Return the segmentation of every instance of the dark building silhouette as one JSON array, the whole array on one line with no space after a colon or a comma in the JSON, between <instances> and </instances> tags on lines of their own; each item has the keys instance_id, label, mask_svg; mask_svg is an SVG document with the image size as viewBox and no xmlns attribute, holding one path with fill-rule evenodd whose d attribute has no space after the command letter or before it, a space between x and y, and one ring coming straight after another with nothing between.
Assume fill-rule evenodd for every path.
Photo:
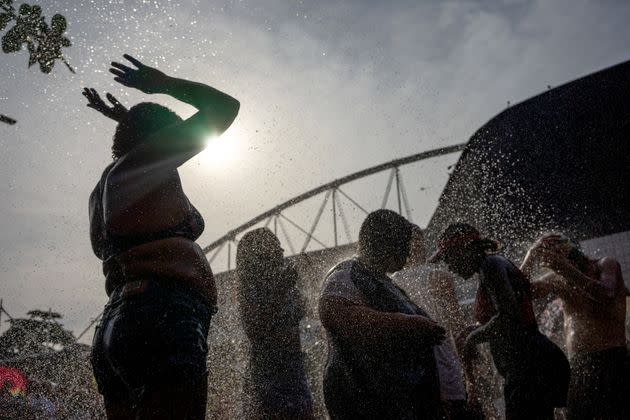
<instances>
[{"instance_id":1,"label":"dark building silhouette","mask_svg":"<svg viewBox=\"0 0 630 420\"><path fill-rule=\"evenodd\" d=\"M541 232L552 230L566 232L581 241L622 233L620 245L630 255L630 60L555 88L509 108L492 119L473 135L462 154L440 198L437 209L428 226L431 241L450 223L457 221L469 221L477 225L487 235L506 242L508 254L520 254L524 245Z\"/></svg>"}]
</instances>

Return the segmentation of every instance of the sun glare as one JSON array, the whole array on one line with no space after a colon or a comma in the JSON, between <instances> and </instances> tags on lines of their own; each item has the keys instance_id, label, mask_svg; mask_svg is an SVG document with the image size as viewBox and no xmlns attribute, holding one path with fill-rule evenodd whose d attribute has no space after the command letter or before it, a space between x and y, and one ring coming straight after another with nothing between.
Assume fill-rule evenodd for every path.
<instances>
[{"instance_id":1,"label":"sun glare","mask_svg":"<svg viewBox=\"0 0 630 420\"><path fill-rule=\"evenodd\" d=\"M220 136L212 136L208 138L206 142L207 146L198 156L200 164L208 167L221 168L226 166L235 159L238 146L238 138L235 134L235 130L229 129Z\"/></svg>"}]
</instances>

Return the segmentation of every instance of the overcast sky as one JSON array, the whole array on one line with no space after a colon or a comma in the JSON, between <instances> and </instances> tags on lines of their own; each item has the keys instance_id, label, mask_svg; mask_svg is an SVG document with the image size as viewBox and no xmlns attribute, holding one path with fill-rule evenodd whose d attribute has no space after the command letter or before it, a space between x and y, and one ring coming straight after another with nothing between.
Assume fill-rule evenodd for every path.
<instances>
[{"instance_id":1,"label":"overcast sky","mask_svg":"<svg viewBox=\"0 0 630 420\"><path fill-rule=\"evenodd\" d=\"M241 113L212 155L193 159L181 171L185 190L206 219L206 231L199 242L203 246L257 214L317 185L388 160L464 141L510 102L515 103L555 86L630 58L630 1L539 0L535 1L405 1L331 0L155 1L39 1L48 19L55 13L65 14L69 24L67 32L74 44L64 52L78 74L72 74L59 62L51 75L41 74L36 66L27 70L27 54L0 54L0 112L19 120L15 126L0 125L1 221L0 258L0 295L12 316L23 316L28 309L49 307L64 314L66 326L78 333L106 302L99 261L91 252L88 233L87 198L109 160L114 123L87 108L80 88L87 86L114 93L127 106L147 99L167 105L186 118L195 110L160 94L150 97L115 84L107 71L109 62L129 53L173 76L205 82L241 100ZM405 175L415 219L421 225L428 221L455 155L424 164ZM380 204L368 197L368 190L382 192L387 178L371 180L356 192L368 208ZM316 206L294 209L292 217L306 222Z\"/></svg>"}]
</instances>

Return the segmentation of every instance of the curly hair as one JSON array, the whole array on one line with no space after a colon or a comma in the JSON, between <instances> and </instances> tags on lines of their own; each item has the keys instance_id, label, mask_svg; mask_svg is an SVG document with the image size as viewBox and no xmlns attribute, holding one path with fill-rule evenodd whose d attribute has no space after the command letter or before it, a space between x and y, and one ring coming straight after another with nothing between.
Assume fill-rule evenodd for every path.
<instances>
[{"instance_id":1,"label":"curly hair","mask_svg":"<svg viewBox=\"0 0 630 420\"><path fill-rule=\"evenodd\" d=\"M276 235L269 228L259 228L246 233L241 239L238 244L236 256L236 265L237 273L244 276L252 273L256 276L260 277L266 271L273 271L283 264L282 250L280 242Z\"/></svg>"},{"instance_id":2,"label":"curly hair","mask_svg":"<svg viewBox=\"0 0 630 420\"><path fill-rule=\"evenodd\" d=\"M237 290L237 299L240 308L241 318L245 323L246 332L250 327L260 330L266 330L270 325L261 325L261 322L269 324L284 300L288 297L288 291L295 286L297 274L294 270L287 270L283 257L283 253L280 242L273 232L266 228L259 228L245 234L238 243L236 258Z\"/></svg>"},{"instance_id":3,"label":"curly hair","mask_svg":"<svg viewBox=\"0 0 630 420\"><path fill-rule=\"evenodd\" d=\"M131 107L117 126L114 136L111 150L113 159L115 160L121 157L148 138L149 136L162 128L183 121L175 112L164 106L154 103L144 102Z\"/></svg>"}]
</instances>

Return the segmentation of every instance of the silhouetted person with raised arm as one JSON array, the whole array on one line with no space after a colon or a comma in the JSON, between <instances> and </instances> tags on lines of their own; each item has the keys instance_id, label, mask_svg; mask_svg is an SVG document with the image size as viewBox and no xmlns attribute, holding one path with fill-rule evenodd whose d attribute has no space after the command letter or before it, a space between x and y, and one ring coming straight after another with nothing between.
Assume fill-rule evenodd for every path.
<instances>
[{"instance_id":1,"label":"silhouetted person with raised arm","mask_svg":"<svg viewBox=\"0 0 630 420\"><path fill-rule=\"evenodd\" d=\"M124 56L134 67L114 62L110 71L119 83L149 94L166 94L194 106L198 111L185 121L167 108L154 103L141 103L128 110L108 94L112 107L104 103L93 88L83 90L89 106L118 122L112 148L113 162L106 167L90 198L91 243L95 254L102 260L109 300L93 340L92 362L99 391L104 397L108 419L201 419L205 417L207 393L207 337L210 320L216 309L216 290L212 272L206 258L196 241L204 230L204 220L183 192L177 168L204 149L207 139L220 134L230 126L239 111L239 101L204 84L173 78L125 54Z\"/></svg>"},{"instance_id":2,"label":"silhouetted person with raised arm","mask_svg":"<svg viewBox=\"0 0 630 420\"><path fill-rule=\"evenodd\" d=\"M537 263L552 270L531 284L536 297L544 297L550 293L562 299L564 318L564 333L572 370L567 405L567 420L579 420L608 419L630 419L630 373L625 331L626 301L627 290L624 283L619 263L612 257L594 259L585 255L578 244L565 236L554 234L547 234L538 239L527 253L521 268L530 276Z\"/></svg>"},{"instance_id":3,"label":"silhouetted person with raised arm","mask_svg":"<svg viewBox=\"0 0 630 420\"><path fill-rule=\"evenodd\" d=\"M246 374L244 390L244 408L246 419L284 419L288 420L313 419L313 410L311 397L307 383L300 338L299 323L304 314L304 301L296 286L298 275L295 269L284 262L282 247L277 237L266 227L247 232L239 242L237 250L238 301L241 321L250 343L250 351Z\"/></svg>"},{"instance_id":4,"label":"silhouetted person with raised arm","mask_svg":"<svg viewBox=\"0 0 630 420\"><path fill-rule=\"evenodd\" d=\"M554 416L554 407L565 407L569 375L568 362L561 350L539 331L534 314L529 280L510 260L498 254L498 243L482 237L476 228L466 223L457 223L449 226L439 237L437 252L430 258L431 262L444 261L452 271L467 279L478 273L479 281L474 310L478 325L467 335L463 349L463 361L468 367L472 363L471 356L478 344L488 342L496 368L505 381L504 392L507 420L551 420Z\"/></svg>"},{"instance_id":5,"label":"silhouetted person with raised arm","mask_svg":"<svg viewBox=\"0 0 630 420\"><path fill-rule=\"evenodd\" d=\"M391 281L387 274L402 269L409 253L409 244L413 225L396 213L389 210L377 210L367 216L360 229L357 256L334 267L326 276L319 303L319 314L328 338L328 359L324 375L324 395L330 419L437 419L440 415L440 390L433 347L445 339L445 330L428 318L427 314L412 302L406 294Z\"/></svg>"}]
</instances>

